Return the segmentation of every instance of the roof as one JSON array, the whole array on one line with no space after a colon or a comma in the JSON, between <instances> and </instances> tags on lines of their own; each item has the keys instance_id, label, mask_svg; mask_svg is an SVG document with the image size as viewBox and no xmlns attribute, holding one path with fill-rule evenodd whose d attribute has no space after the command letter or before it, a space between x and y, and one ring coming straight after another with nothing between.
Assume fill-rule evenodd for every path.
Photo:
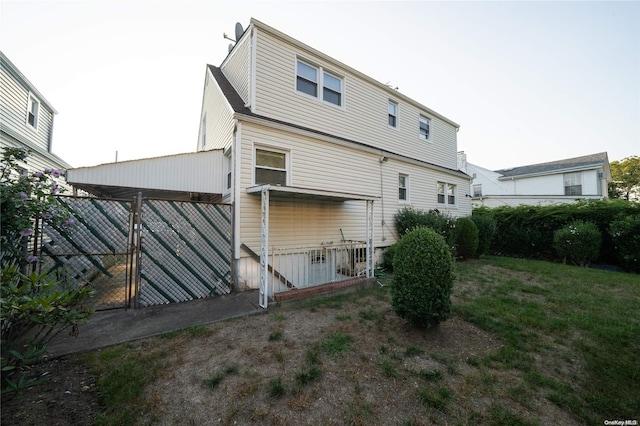
<instances>
[{"instance_id":1,"label":"roof","mask_svg":"<svg viewBox=\"0 0 640 426\"><path fill-rule=\"evenodd\" d=\"M206 68L211 72L227 101L236 114L241 114L248 117L255 117L273 123L282 125L335 139L359 146L374 149L378 152L384 152L385 154L393 154L398 157L408 160L412 160L431 167L462 175L468 177L464 172L447 168L439 165L419 160L389 152L385 152L379 148L357 141L306 127L261 115L254 113L246 106L244 101L223 73L220 68L210 64Z\"/></svg>"},{"instance_id":2,"label":"roof","mask_svg":"<svg viewBox=\"0 0 640 426\"><path fill-rule=\"evenodd\" d=\"M357 200L362 201L374 201L380 199L380 197L371 195L347 193L306 188L265 184L266 185L259 185L247 188L246 192L250 194L260 194L264 191L269 191L275 194L279 198L294 198L317 199L337 201Z\"/></svg>"},{"instance_id":3,"label":"roof","mask_svg":"<svg viewBox=\"0 0 640 426\"><path fill-rule=\"evenodd\" d=\"M495 170L495 172L501 174L503 178L510 177L514 177L526 175L544 174L565 171L593 169L608 163L608 157L606 152L603 152L594 154L578 157L549 162Z\"/></svg>"}]
</instances>

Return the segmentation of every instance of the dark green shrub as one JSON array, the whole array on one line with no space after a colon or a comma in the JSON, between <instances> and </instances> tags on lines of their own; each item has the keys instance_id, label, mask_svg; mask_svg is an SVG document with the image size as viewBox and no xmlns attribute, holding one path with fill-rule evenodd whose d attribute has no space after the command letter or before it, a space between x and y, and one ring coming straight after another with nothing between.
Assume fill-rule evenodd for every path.
<instances>
[{"instance_id":1,"label":"dark green shrub","mask_svg":"<svg viewBox=\"0 0 640 426\"><path fill-rule=\"evenodd\" d=\"M475 209L472 214L471 218L478 228L479 234L478 248L476 254L477 257L488 254L496 232L496 221L491 213L483 212L475 212L480 209Z\"/></svg>"},{"instance_id":2,"label":"dark green shrub","mask_svg":"<svg viewBox=\"0 0 640 426\"><path fill-rule=\"evenodd\" d=\"M594 223L579 221L575 221L570 224L559 229L554 234L553 245L560 257L564 259L569 259L576 264L583 266L598 258L602 238L601 233Z\"/></svg>"},{"instance_id":3,"label":"dark green shrub","mask_svg":"<svg viewBox=\"0 0 640 426\"><path fill-rule=\"evenodd\" d=\"M405 319L413 325L423 327L431 327L449 318L451 314L451 304L450 297L455 276L454 269L454 261L449 247L442 236L438 235L434 230L426 228L418 228L405 235L398 244L394 261L394 277L391 289L393 308L397 315Z\"/></svg>"},{"instance_id":4,"label":"dark green shrub","mask_svg":"<svg viewBox=\"0 0 640 426\"><path fill-rule=\"evenodd\" d=\"M435 210L425 211L409 207L401 210L394 216L397 229L400 237L415 229L423 227L431 228L445 239L449 247L454 247L456 238L455 231L455 219L447 214L443 214Z\"/></svg>"},{"instance_id":5,"label":"dark green shrub","mask_svg":"<svg viewBox=\"0 0 640 426\"><path fill-rule=\"evenodd\" d=\"M464 217L456 219L456 255L464 259L468 259L474 257L477 251L479 242L479 230L475 223L470 218Z\"/></svg>"},{"instance_id":6,"label":"dark green shrub","mask_svg":"<svg viewBox=\"0 0 640 426\"><path fill-rule=\"evenodd\" d=\"M383 258L382 267L383 267L385 271L393 271L393 260L397 246L397 243L386 248L383 254Z\"/></svg>"},{"instance_id":7,"label":"dark green shrub","mask_svg":"<svg viewBox=\"0 0 640 426\"><path fill-rule=\"evenodd\" d=\"M610 224L609 233L612 239L621 264L625 268L630 271L640 271L640 215L635 216L629 216L625 218L614 221Z\"/></svg>"}]
</instances>

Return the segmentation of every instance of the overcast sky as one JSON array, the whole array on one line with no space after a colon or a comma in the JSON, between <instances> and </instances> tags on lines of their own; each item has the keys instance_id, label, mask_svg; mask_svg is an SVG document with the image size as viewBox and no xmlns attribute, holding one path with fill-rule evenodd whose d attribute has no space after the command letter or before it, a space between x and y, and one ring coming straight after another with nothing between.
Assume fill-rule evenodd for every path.
<instances>
[{"instance_id":1,"label":"overcast sky","mask_svg":"<svg viewBox=\"0 0 640 426\"><path fill-rule=\"evenodd\" d=\"M1 0L0 5L0 48L56 109L53 152L75 167L114 162L117 150L119 161L195 151L206 64L220 65L227 53L228 40L223 39L223 32L233 37L236 21L247 27L251 16L343 62L381 82L397 86L399 91L460 124L457 149L466 151L469 162L492 170L608 151L610 161L640 154L640 2L315 2L129 1L57 1Z\"/></svg>"}]
</instances>

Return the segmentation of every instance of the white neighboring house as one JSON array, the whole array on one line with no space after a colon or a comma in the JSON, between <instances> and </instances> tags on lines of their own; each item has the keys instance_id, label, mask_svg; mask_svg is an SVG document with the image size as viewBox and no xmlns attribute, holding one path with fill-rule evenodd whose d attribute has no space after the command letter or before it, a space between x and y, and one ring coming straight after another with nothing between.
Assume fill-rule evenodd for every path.
<instances>
[{"instance_id":1,"label":"white neighboring house","mask_svg":"<svg viewBox=\"0 0 640 426\"><path fill-rule=\"evenodd\" d=\"M71 166L52 152L53 128L54 117L57 112L52 106L35 87L0 50L0 148L9 147L21 147L30 150L31 154L21 166L27 172L31 173L48 169L59 170L63 172ZM62 177L61 179L54 179L62 186L68 186Z\"/></svg>"},{"instance_id":2,"label":"white neighboring house","mask_svg":"<svg viewBox=\"0 0 640 426\"><path fill-rule=\"evenodd\" d=\"M607 152L602 152L594 154L544 163L521 166L492 171L467 162L464 153L459 153L460 161L466 163L466 172L473 177L470 189L473 207L483 206L488 207L527 205L547 205L567 203L574 203L581 200L595 199L599 200L608 198L608 189L607 184L611 177Z\"/></svg>"},{"instance_id":3,"label":"white neighboring house","mask_svg":"<svg viewBox=\"0 0 640 426\"><path fill-rule=\"evenodd\" d=\"M237 25L236 41L219 67L207 65L205 74L197 153L182 154L187 161L190 156L213 155L220 166L205 169L213 199L232 204L234 281L237 288L262 288L265 297L293 286L297 289L322 283L373 277L374 251L396 243L398 236L392 216L403 207L434 209L455 216L471 215L471 201L468 195L470 177L457 167L457 138L458 124L403 94L253 18L246 30ZM69 182L90 192L99 185L105 192L114 186L145 189L140 178L132 178L137 165L145 166L147 176L156 168L166 170L167 165L160 166L161 159L147 159L120 165L114 164L70 172ZM173 179L187 183L190 178L181 167ZM201 199L204 189L199 189L196 199ZM161 185L152 187L157 193Z\"/></svg>"}]
</instances>

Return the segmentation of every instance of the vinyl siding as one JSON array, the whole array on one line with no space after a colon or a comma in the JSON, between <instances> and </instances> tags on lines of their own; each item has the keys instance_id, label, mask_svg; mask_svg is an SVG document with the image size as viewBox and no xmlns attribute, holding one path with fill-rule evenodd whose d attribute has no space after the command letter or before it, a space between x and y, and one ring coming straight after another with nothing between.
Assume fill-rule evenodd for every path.
<instances>
[{"instance_id":1,"label":"vinyl siding","mask_svg":"<svg viewBox=\"0 0 640 426\"><path fill-rule=\"evenodd\" d=\"M233 116L233 112L226 99L222 93L215 79L207 68L202 112L203 116L206 114L206 144L204 149L201 144L202 133L202 125L200 128L198 139L198 150L222 149L230 146L233 138L234 123Z\"/></svg>"},{"instance_id":2,"label":"vinyl siding","mask_svg":"<svg viewBox=\"0 0 640 426\"><path fill-rule=\"evenodd\" d=\"M39 103L39 108L37 130L27 124L27 108L29 97L29 90L17 82L7 71L4 67L0 67L0 85L2 89L0 92L0 126L1 130L19 140L23 140L29 143L29 148L34 149L40 149L48 153L53 119L53 112L47 108L46 104L34 94Z\"/></svg>"},{"instance_id":3,"label":"vinyl siding","mask_svg":"<svg viewBox=\"0 0 640 426\"><path fill-rule=\"evenodd\" d=\"M246 194L246 188L253 186L253 159L255 146L287 150L290 156L290 178L291 186L380 197L374 204L374 233L376 246L389 245L396 241L397 234L393 222L393 215L400 209L409 205L423 209L437 208L436 183L440 179L458 185L458 205L447 212L457 216L471 214L470 199L465 196L469 180L393 159L381 164L379 155L254 124L243 123L242 138L240 189L240 242L247 245L257 252L260 246L260 195ZM366 203L362 201L306 201L299 200L283 201L272 198L270 206L269 245L277 247L297 247L318 245L324 241L340 242L342 229L346 239L364 241L366 231ZM410 204L398 203L398 173L408 174L410 178ZM381 191L381 172L383 185ZM387 225L382 225L383 218Z\"/></svg>"},{"instance_id":4,"label":"vinyl siding","mask_svg":"<svg viewBox=\"0 0 640 426\"><path fill-rule=\"evenodd\" d=\"M250 62L250 49L251 41L250 32L247 32L243 38L237 43L234 49L221 65L221 68L224 74L243 100L247 103L249 102Z\"/></svg>"},{"instance_id":5,"label":"vinyl siding","mask_svg":"<svg viewBox=\"0 0 640 426\"><path fill-rule=\"evenodd\" d=\"M381 149L453 169L457 169L457 152L456 127L405 100L398 92L375 85L336 63L329 62L312 52L287 42L264 30L258 29L256 53L256 113L262 115L307 127L374 146ZM343 107L337 107L296 91L296 63L297 57L343 78ZM390 128L387 123L387 106L390 99L399 103L398 128ZM425 141L419 138L419 118L421 114L431 119L431 141Z\"/></svg>"}]
</instances>

